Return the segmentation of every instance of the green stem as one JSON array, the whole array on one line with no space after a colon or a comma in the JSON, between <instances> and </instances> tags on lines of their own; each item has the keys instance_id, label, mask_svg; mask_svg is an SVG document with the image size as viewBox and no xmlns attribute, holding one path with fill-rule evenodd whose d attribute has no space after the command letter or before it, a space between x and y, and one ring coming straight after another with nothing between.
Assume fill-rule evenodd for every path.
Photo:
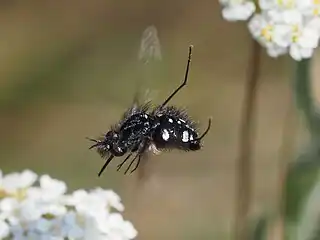
<instances>
[{"instance_id":1,"label":"green stem","mask_svg":"<svg viewBox=\"0 0 320 240\"><path fill-rule=\"evenodd\" d=\"M251 52L249 58L245 91L241 120L241 123L239 139L239 155L237 161L237 168L236 185L237 191L235 221L235 240L247 240L249 237L248 221L249 223L249 213L252 197L252 161L253 143L254 141L253 136L253 132L255 124L256 103L258 82L260 74L260 68L261 48L258 42L253 39L251 41Z\"/></svg>"},{"instance_id":2,"label":"green stem","mask_svg":"<svg viewBox=\"0 0 320 240\"><path fill-rule=\"evenodd\" d=\"M315 125L315 120L314 107L312 97L311 88L310 65L311 61L310 59L306 59L296 63L296 70L295 75L294 90L296 101L297 107L303 112L306 122L307 127L309 130L312 137L316 132Z\"/></svg>"}]
</instances>

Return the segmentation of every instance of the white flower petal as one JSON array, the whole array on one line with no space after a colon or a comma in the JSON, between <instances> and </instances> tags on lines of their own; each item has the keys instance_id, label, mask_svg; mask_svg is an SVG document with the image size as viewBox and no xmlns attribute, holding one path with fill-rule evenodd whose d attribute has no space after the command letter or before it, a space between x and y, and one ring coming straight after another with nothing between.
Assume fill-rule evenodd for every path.
<instances>
[{"instance_id":1,"label":"white flower petal","mask_svg":"<svg viewBox=\"0 0 320 240\"><path fill-rule=\"evenodd\" d=\"M69 206L74 206L81 202L84 199L88 196L88 193L86 191L81 189L82 190L77 190L75 191L70 195L64 197L63 200L64 203Z\"/></svg>"},{"instance_id":2,"label":"white flower petal","mask_svg":"<svg viewBox=\"0 0 320 240\"><path fill-rule=\"evenodd\" d=\"M309 29L313 29L315 32L320 33L320 17L314 17L316 18L312 18L309 20L307 21L306 19L307 23L306 22L305 27Z\"/></svg>"},{"instance_id":3,"label":"white flower petal","mask_svg":"<svg viewBox=\"0 0 320 240\"><path fill-rule=\"evenodd\" d=\"M5 199L1 200L0 205L0 210L2 213L5 212L11 212L15 210L19 205L19 203L17 199L13 198L3 198Z\"/></svg>"},{"instance_id":4,"label":"white flower petal","mask_svg":"<svg viewBox=\"0 0 320 240\"><path fill-rule=\"evenodd\" d=\"M40 186L41 188L53 191L55 192L53 194L61 195L65 193L67 189L65 182L55 179L52 178L48 175L44 175L40 177Z\"/></svg>"},{"instance_id":5,"label":"white flower petal","mask_svg":"<svg viewBox=\"0 0 320 240\"><path fill-rule=\"evenodd\" d=\"M38 207L36 202L25 200L27 201L22 202L20 208L20 216L22 221L34 221L40 218L43 214L43 213L39 207Z\"/></svg>"},{"instance_id":6,"label":"white flower petal","mask_svg":"<svg viewBox=\"0 0 320 240\"><path fill-rule=\"evenodd\" d=\"M26 197L29 199L33 199L34 201L42 199L43 195L44 197L45 192L41 188L37 187L31 187L26 190Z\"/></svg>"},{"instance_id":7,"label":"white flower petal","mask_svg":"<svg viewBox=\"0 0 320 240\"><path fill-rule=\"evenodd\" d=\"M301 50L300 52L300 47L296 44L292 45L291 45L290 49L290 53L291 57L297 61L301 61L302 59Z\"/></svg>"},{"instance_id":8,"label":"white flower petal","mask_svg":"<svg viewBox=\"0 0 320 240\"><path fill-rule=\"evenodd\" d=\"M277 45L282 48L287 48L292 42L292 27L288 25L280 24L282 25L276 25L274 28L273 42Z\"/></svg>"},{"instance_id":9,"label":"white flower petal","mask_svg":"<svg viewBox=\"0 0 320 240\"><path fill-rule=\"evenodd\" d=\"M254 12L256 8L254 3L252 2L244 2L246 3L238 4L231 4L227 6L222 9L222 14L223 18L229 21L247 20Z\"/></svg>"},{"instance_id":10,"label":"white flower petal","mask_svg":"<svg viewBox=\"0 0 320 240\"><path fill-rule=\"evenodd\" d=\"M38 177L37 174L30 170L25 170L21 173L20 177L21 185L24 189L25 188L29 187L35 183Z\"/></svg>"},{"instance_id":11,"label":"white flower petal","mask_svg":"<svg viewBox=\"0 0 320 240\"><path fill-rule=\"evenodd\" d=\"M288 48L283 48L276 45L271 45L273 46L267 47L267 54L270 56L275 58L285 54L288 53Z\"/></svg>"},{"instance_id":12,"label":"white flower petal","mask_svg":"<svg viewBox=\"0 0 320 240\"><path fill-rule=\"evenodd\" d=\"M40 218L40 219L36 221L36 224L35 229L40 232L43 233L45 233L49 231L52 226L52 222L49 220L42 218Z\"/></svg>"},{"instance_id":13,"label":"white flower petal","mask_svg":"<svg viewBox=\"0 0 320 240\"><path fill-rule=\"evenodd\" d=\"M299 45L303 48L316 48L318 46L319 38L319 33L312 29L305 28L303 31L303 32L299 39Z\"/></svg>"},{"instance_id":14,"label":"white flower petal","mask_svg":"<svg viewBox=\"0 0 320 240\"><path fill-rule=\"evenodd\" d=\"M287 24L302 24L303 18L303 17L300 11L299 11L295 9L291 9L293 10L288 10L283 12L283 22Z\"/></svg>"},{"instance_id":15,"label":"white flower petal","mask_svg":"<svg viewBox=\"0 0 320 240\"><path fill-rule=\"evenodd\" d=\"M19 224L15 224L10 227L11 234L13 235L13 240L23 240L27 238L24 235L24 231L23 227Z\"/></svg>"},{"instance_id":16,"label":"white flower petal","mask_svg":"<svg viewBox=\"0 0 320 240\"><path fill-rule=\"evenodd\" d=\"M124 234L125 235L127 239L132 239L136 238L137 234L138 234L137 230L136 230L131 222L127 221L126 220L123 224Z\"/></svg>"},{"instance_id":17,"label":"white flower petal","mask_svg":"<svg viewBox=\"0 0 320 240\"><path fill-rule=\"evenodd\" d=\"M313 48L302 48L300 51L301 55L303 59L307 59L312 57L314 50Z\"/></svg>"},{"instance_id":18,"label":"white flower petal","mask_svg":"<svg viewBox=\"0 0 320 240\"><path fill-rule=\"evenodd\" d=\"M111 190L104 190L100 188L96 188L98 189L93 190L91 194L94 194L100 197L105 200L107 205L110 207L112 207L119 211L124 211L124 206L121 202L121 199L118 194Z\"/></svg>"},{"instance_id":19,"label":"white flower petal","mask_svg":"<svg viewBox=\"0 0 320 240\"><path fill-rule=\"evenodd\" d=\"M81 238L84 236L84 232L83 229L78 226L75 226L69 230L68 234L68 238L72 239L76 239Z\"/></svg>"},{"instance_id":20,"label":"white flower petal","mask_svg":"<svg viewBox=\"0 0 320 240\"><path fill-rule=\"evenodd\" d=\"M17 190L26 188L31 186L36 181L37 177L37 175L33 172L29 170L26 170L21 173L11 173L4 176L2 180L2 186L5 191L9 193L15 193Z\"/></svg>"}]
</instances>

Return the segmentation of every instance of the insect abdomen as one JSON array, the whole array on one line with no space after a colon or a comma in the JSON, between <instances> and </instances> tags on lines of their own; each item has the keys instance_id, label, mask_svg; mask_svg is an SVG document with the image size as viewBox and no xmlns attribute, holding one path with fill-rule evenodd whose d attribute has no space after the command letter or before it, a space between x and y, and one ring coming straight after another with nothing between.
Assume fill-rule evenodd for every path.
<instances>
[{"instance_id":1,"label":"insect abdomen","mask_svg":"<svg viewBox=\"0 0 320 240\"><path fill-rule=\"evenodd\" d=\"M186 124L186 122L182 119L177 118L172 116L164 115L159 117L159 125L155 130L153 136L153 141L156 147L160 149L168 148L171 149L175 148L183 150L190 150L190 143L197 138L198 135L196 131Z\"/></svg>"}]
</instances>

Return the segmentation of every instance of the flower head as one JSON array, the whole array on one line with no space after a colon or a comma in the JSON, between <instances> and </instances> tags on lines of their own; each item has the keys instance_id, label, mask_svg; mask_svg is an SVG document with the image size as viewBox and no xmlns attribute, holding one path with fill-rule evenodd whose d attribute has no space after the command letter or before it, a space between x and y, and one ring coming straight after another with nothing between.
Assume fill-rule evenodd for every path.
<instances>
[{"instance_id":1,"label":"flower head","mask_svg":"<svg viewBox=\"0 0 320 240\"><path fill-rule=\"evenodd\" d=\"M253 13L247 18L239 18L237 13L229 11L232 16L226 17L223 12L223 16L228 20L246 20L250 17L248 24L249 30L254 38L263 46L267 49L268 54L273 57L277 57L284 54L289 53L293 59L299 61L306 58L310 58L315 50L318 46L320 35L320 0L260 0L256 2L254 10L258 9L262 12ZM223 7L222 12L226 11L225 6L234 6L248 4L248 1L241 0L235 1L220 0ZM252 5L254 3L250 1Z\"/></svg>"},{"instance_id":2,"label":"flower head","mask_svg":"<svg viewBox=\"0 0 320 240\"><path fill-rule=\"evenodd\" d=\"M54 179L47 175L40 176L37 187L37 175L28 170L21 173L15 173L4 176L1 175L2 185L5 194L0 199L0 239L10 236L16 240L32 239L33 240L52 240L77 239L89 240L93 239L104 240L120 239L125 240L134 239L137 235L137 231L129 221L124 220L120 213L110 211L114 209L119 211L123 211L124 207L119 196L111 190L106 190L99 188L90 191L82 190L77 190L71 194L66 193L67 188L66 184L62 181ZM16 194L22 189L24 190L24 194ZM19 182L18 180L23 180L23 183Z\"/></svg>"}]
</instances>

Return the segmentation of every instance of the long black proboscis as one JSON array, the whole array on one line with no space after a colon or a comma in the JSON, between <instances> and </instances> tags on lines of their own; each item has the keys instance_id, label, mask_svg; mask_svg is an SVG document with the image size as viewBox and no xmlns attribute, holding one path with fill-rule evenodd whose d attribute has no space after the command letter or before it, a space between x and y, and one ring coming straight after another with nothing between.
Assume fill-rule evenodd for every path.
<instances>
[{"instance_id":1,"label":"long black proboscis","mask_svg":"<svg viewBox=\"0 0 320 240\"><path fill-rule=\"evenodd\" d=\"M107 166L111 161L114 157L114 155L111 155L107 160L103 166L98 174L99 178Z\"/></svg>"}]
</instances>

